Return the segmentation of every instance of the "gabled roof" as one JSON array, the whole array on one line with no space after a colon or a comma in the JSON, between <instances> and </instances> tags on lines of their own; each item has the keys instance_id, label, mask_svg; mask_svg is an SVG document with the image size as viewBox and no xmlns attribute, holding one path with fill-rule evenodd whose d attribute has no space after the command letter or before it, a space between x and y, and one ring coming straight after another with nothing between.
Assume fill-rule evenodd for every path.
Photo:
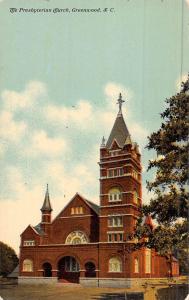
<instances>
[{"instance_id":1,"label":"gabled roof","mask_svg":"<svg viewBox=\"0 0 189 300\"><path fill-rule=\"evenodd\" d=\"M87 204L97 213L98 216L100 208L97 204L96 204L88 200L84 199Z\"/></svg>"},{"instance_id":2,"label":"gabled roof","mask_svg":"<svg viewBox=\"0 0 189 300\"><path fill-rule=\"evenodd\" d=\"M126 140L129 135L129 132L125 123L122 113L118 113L117 117L114 124L111 132L107 142L106 145L107 148L110 148L114 140L116 140L118 144L122 149L124 145Z\"/></svg>"},{"instance_id":3,"label":"gabled roof","mask_svg":"<svg viewBox=\"0 0 189 300\"><path fill-rule=\"evenodd\" d=\"M87 206L91 208L98 216L99 212L99 206L88 200L84 198L81 194L78 193L77 192L67 204L55 218L53 221L54 222L62 213L70 204L74 199L78 196L85 202Z\"/></svg>"},{"instance_id":4,"label":"gabled roof","mask_svg":"<svg viewBox=\"0 0 189 300\"><path fill-rule=\"evenodd\" d=\"M50 201L49 193L48 188L48 183L47 186L44 202L43 205L41 209L42 212L48 211L49 212L53 211L52 210L52 209Z\"/></svg>"},{"instance_id":5,"label":"gabled roof","mask_svg":"<svg viewBox=\"0 0 189 300\"><path fill-rule=\"evenodd\" d=\"M35 234L39 234L39 233L36 229L36 228L31 225L28 225L25 230L21 233L21 237L22 236L24 232L29 230L29 229L33 231Z\"/></svg>"},{"instance_id":6,"label":"gabled roof","mask_svg":"<svg viewBox=\"0 0 189 300\"><path fill-rule=\"evenodd\" d=\"M37 232L39 235L44 235L45 233L41 227L41 223L39 223L39 224L34 227L33 227Z\"/></svg>"}]
</instances>

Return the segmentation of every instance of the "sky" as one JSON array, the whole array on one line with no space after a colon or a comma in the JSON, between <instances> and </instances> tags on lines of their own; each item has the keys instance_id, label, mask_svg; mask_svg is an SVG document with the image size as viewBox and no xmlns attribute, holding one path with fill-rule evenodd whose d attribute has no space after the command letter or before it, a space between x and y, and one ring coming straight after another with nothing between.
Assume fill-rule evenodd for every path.
<instances>
[{"instance_id":1,"label":"sky","mask_svg":"<svg viewBox=\"0 0 189 300\"><path fill-rule=\"evenodd\" d=\"M102 137L108 138L118 111L117 100L120 91L125 101L123 108L124 118L133 140L139 144L142 156L143 174L143 202L149 201L150 197L146 190L146 180L152 180L155 174L147 172L148 160L154 158L156 154L145 149L148 135L159 128L161 123L160 114L165 108L165 100L179 91L180 83L189 71L189 1L173 0L96 0L90 3L84 0L0 0L0 17L1 21L0 34L0 159L1 176L0 181L0 240L12 246L18 254L21 234L28 224L37 225L41 219L40 209L43 203L47 183L48 183L54 218L57 214L77 192L95 203L99 203L99 149ZM83 9L90 8L101 9L101 12L73 12L72 8ZM52 12L26 12L26 9L52 9ZM67 9L71 12L53 13L53 8ZM10 12L10 8L16 8L18 12Z\"/></svg>"}]
</instances>

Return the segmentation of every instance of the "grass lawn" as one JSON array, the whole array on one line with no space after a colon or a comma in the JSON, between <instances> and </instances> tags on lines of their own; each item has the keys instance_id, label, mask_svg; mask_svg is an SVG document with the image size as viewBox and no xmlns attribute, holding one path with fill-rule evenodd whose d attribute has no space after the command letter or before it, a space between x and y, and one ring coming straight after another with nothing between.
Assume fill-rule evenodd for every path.
<instances>
[{"instance_id":1,"label":"grass lawn","mask_svg":"<svg viewBox=\"0 0 189 300\"><path fill-rule=\"evenodd\" d=\"M146 292L144 289L130 289L96 288L85 288L78 285L66 286L60 283L53 285L0 285L0 296L5 300L62 300L60 299L69 300L133 300L154 300L158 299L163 300L184 300L189 291L187 286L162 287L153 288L149 287ZM137 292L144 292L144 297L135 298L135 296L131 296L131 293L135 293ZM158 298L155 297L155 294L158 294Z\"/></svg>"},{"instance_id":2,"label":"grass lawn","mask_svg":"<svg viewBox=\"0 0 189 300\"><path fill-rule=\"evenodd\" d=\"M125 294L126 291L131 293L131 290L120 289L102 288L86 288L79 286L63 286L63 284L58 284L49 286L43 285L27 285L23 286L23 285L5 286L1 286L0 292L0 296L5 300L44 300L42 299L49 300L62 300L60 299L69 300L111 300L126 299Z\"/></svg>"}]
</instances>

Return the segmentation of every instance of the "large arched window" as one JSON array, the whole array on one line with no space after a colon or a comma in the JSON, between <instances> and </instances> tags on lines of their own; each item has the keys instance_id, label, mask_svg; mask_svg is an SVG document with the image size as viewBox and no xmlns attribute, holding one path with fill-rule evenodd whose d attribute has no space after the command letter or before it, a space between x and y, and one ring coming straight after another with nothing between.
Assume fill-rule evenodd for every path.
<instances>
[{"instance_id":1,"label":"large arched window","mask_svg":"<svg viewBox=\"0 0 189 300\"><path fill-rule=\"evenodd\" d=\"M85 244L89 242L87 236L81 231L74 231L70 233L67 237L65 243L68 244Z\"/></svg>"},{"instance_id":2,"label":"large arched window","mask_svg":"<svg viewBox=\"0 0 189 300\"><path fill-rule=\"evenodd\" d=\"M122 196L121 189L118 187L114 187L110 189L108 193L110 203L111 202L120 201L122 200Z\"/></svg>"},{"instance_id":3,"label":"large arched window","mask_svg":"<svg viewBox=\"0 0 189 300\"><path fill-rule=\"evenodd\" d=\"M134 273L139 273L139 260L140 259L136 258L134 260Z\"/></svg>"},{"instance_id":4,"label":"large arched window","mask_svg":"<svg viewBox=\"0 0 189 300\"><path fill-rule=\"evenodd\" d=\"M25 259L23 262L23 271L26 272L33 272L33 261L29 259Z\"/></svg>"},{"instance_id":5,"label":"large arched window","mask_svg":"<svg viewBox=\"0 0 189 300\"><path fill-rule=\"evenodd\" d=\"M116 272L114 273L118 272L122 272L122 262L120 258L116 257L112 257L109 261L109 272Z\"/></svg>"}]
</instances>

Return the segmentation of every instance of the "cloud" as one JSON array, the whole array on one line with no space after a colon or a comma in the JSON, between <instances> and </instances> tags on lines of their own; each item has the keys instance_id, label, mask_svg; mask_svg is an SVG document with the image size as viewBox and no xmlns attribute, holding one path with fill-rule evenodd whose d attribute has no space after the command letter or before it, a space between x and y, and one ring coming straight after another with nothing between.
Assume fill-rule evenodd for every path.
<instances>
[{"instance_id":1,"label":"cloud","mask_svg":"<svg viewBox=\"0 0 189 300\"><path fill-rule=\"evenodd\" d=\"M154 193L153 192L149 192L146 187L147 186L142 186L142 196L143 204L149 204L151 199L154 197Z\"/></svg>"},{"instance_id":2,"label":"cloud","mask_svg":"<svg viewBox=\"0 0 189 300\"><path fill-rule=\"evenodd\" d=\"M17 122L13 119L13 115L11 112L7 111L2 111L0 115L0 137L4 140L14 142L18 142L22 137L25 133L27 128L27 124L23 121L17 121Z\"/></svg>"},{"instance_id":3,"label":"cloud","mask_svg":"<svg viewBox=\"0 0 189 300\"><path fill-rule=\"evenodd\" d=\"M42 193L40 186L35 186L31 189L25 184L23 175L20 170L14 167L6 167L6 187L9 191L10 197L3 197L0 202L1 206L0 215L0 229L1 227L0 235L0 239L11 246L16 249L18 254L18 248L20 241L20 235L26 227L30 224L34 224L40 221L40 209ZM11 197L11 194L15 196Z\"/></svg>"},{"instance_id":4,"label":"cloud","mask_svg":"<svg viewBox=\"0 0 189 300\"><path fill-rule=\"evenodd\" d=\"M58 123L63 125L66 127L71 123L77 126L81 126L83 130L84 129L87 129L91 120L93 117L93 110L91 104L87 101L81 100L73 107L58 106L52 105L48 105L45 109L45 114L49 121L51 121L57 124Z\"/></svg>"},{"instance_id":5,"label":"cloud","mask_svg":"<svg viewBox=\"0 0 189 300\"><path fill-rule=\"evenodd\" d=\"M46 88L44 83L37 81L30 81L26 86L24 91L20 92L13 91L7 90L3 91L1 95L5 109L11 111L22 110L30 107L34 105L37 99L41 96L45 95L46 92Z\"/></svg>"},{"instance_id":6,"label":"cloud","mask_svg":"<svg viewBox=\"0 0 189 300\"><path fill-rule=\"evenodd\" d=\"M1 143L0 146L0 157L1 159L4 155L6 151L6 146L5 145Z\"/></svg>"},{"instance_id":7,"label":"cloud","mask_svg":"<svg viewBox=\"0 0 189 300\"><path fill-rule=\"evenodd\" d=\"M77 131L84 130L89 133L92 132L98 133L102 135L106 133L108 134L112 127L115 119L117 106L115 105L115 101L118 97L120 92L121 92L125 95L125 99L129 100L133 97L134 93L129 89L122 85L115 83L111 82L104 85L104 92L107 98L106 99L104 107L94 107L89 101L85 100L80 100L76 103L74 107L70 107L54 105L49 105L44 108L44 118L49 122L51 122L52 126L57 126L62 129L66 127L71 128L75 128ZM127 105L127 124L132 135L134 139L138 141L143 145L146 141L146 136L148 135L148 131L137 122L133 120L132 114Z\"/></svg>"},{"instance_id":8,"label":"cloud","mask_svg":"<svg viewBox=\"0 0 189 300\"><path fill-rule=\"evenodd\" d=\"M58 156L63 154L68 148L67 142L63 138L55 137L49 137L47 133L43 130L42 130L34 132L31 136L31 140L28 146L27 145L23 153L31 156L38 156L42 155L49 156Z\"/></svg>"},{"instance_id":9,"label":"cloud","mask_svg":"<svg viewBox=\"0 0 189 300\"><path fill-rule=\"evenodd\" d=\"M120 93L121 93L124 99L130 100L133 96L133 91L132 93L131 89L127 88L120 84L113 82L109 82L105 85L104 89L105 95L110 99L114 100L114 103L116 99L118 99Z\"/></svg>"}]
</instances>

